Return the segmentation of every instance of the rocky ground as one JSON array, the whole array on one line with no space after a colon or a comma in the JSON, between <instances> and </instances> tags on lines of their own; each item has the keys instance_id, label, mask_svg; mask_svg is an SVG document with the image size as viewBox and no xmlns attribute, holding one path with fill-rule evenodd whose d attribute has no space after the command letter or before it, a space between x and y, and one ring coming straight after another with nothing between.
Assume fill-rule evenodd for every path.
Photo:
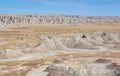
<instances>
[{"instance_id":1,"label":"rocky ground","mask_svg":"<svg viewBox=\"0 0 120 76\"><path fill-rule=\"evenodd\" d=\"M39 37L40 41L37 45L31 48L31 47L25 49L13 50L8 49L0 51L0 74L4 76L4 75L11 76L11 75L14 76L82 76L80 75L89 76L87 75L96 76L119 76L120 70L120 63L119 65L120 59L120 51L119 53L120 47L120 32L91 32L93 33L88 33L84 34L82 33L70 34L74 36L69 38L59 37L55 37L50 36L44 37L43 36ZM63 34L66 35L68 34Z\"/></svg>"},{"instance_id":2,"label":"rocky ground","mask_svg":"<svg viewBox=\"0 0 120 76\"><path fill-rule=\"evenodd\" d=\"M1 15L0 18L0 26L4 27L0 29L0 76L120 76L120 27L119 22L120 24L120 18L118 17L95 17L89 16L91 17L85 16L62 16L50 15L46 16L42 15ZM64 25L78 25L90 25L92 26L61 26ZM100 24L98 25L92 25L93 23L96 24ZM5 27L9 27L9 26L13 28L5 28ZM28 25L30 24L35 24L33 25ZM53 24L58 24L56 25L51 25ZM61 25L59 27L59 24L63 24Z\"/></svg>"}]
</instances>

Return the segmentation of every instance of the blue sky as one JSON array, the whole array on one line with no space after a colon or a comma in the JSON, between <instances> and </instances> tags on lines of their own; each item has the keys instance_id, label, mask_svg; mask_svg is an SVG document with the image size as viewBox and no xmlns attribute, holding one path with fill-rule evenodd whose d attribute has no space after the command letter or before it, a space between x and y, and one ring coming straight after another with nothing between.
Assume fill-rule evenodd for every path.
<instances>
[{"instance_id":1,"label":"blue sky","mask_svg":"<svg viewBox=\"0 0 120 76\"><path fill-rule=\"evenodd\" d=\"M120 16L120 0L0 0L0 14L60 14L77 15L81 15L98 16Z\"/></svg>"}]
</instances>

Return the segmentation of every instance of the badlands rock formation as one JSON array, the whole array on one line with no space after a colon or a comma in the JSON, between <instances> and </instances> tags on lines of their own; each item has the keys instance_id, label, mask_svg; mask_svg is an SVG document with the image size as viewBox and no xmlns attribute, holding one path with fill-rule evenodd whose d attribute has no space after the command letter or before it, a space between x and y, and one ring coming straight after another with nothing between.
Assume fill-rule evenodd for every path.
<instances>
[{"instance_id":1,"label":"badlands rock formation","mask_svg":"<svg viewBox=\"0 0 120 76\"><path fill-rule=\"evenodd\" d=\"M117 17L113 17L85 16L80 16L58 15L7 15L3 14L5 15L0 15L0 29L1 27L0 34L0 76L120 76L120 30L119 32L120 27L118 27L120 23L120 17L116 16ZM96 26L80 26L78 25L98 25ZM12 28L14 27L22 27L24 28ZM60 26L51 26L53 25L62 25ZM65 26L73 26L71 27L63 27ZM105 27L101 27L104 26L105 24ZM111 27L108 26L110 25ZM75 27L78 26L80 27Z\"/></svg>"},{"instance_id":2,"label":"badlands rock formation","mask_svg":"<svg viewBox=\"0 0 120 76\"><path fill-rule=\"evenodd\" d=\"M96 51L119 51L120 49L120 32L95 32L91 33L87 33L87 34L80 33L75 36L71 38L57 37L42 37L40 38L40 42L35 46L32 47L28 49L22 50L21 51L19 50L15 51L11 50L1 50L0 53L0 58L2 59L9 58L7 59L12 58L16 58L21 56L27 53L35 53L42 52L50 50L52 51L54 50L58 51L62 50L60 51L71 50L90 50L91 52L95 50Z\"/></svg>"},{"instance_id":3,"label":"badlands rock formation","mask_svg":"<svg viewBox=\"0 0 120 76\"><path fill-rule=\"evenodd\" d=\"M89 16L76 16L72 15L74 16L64 15L0 15L0 27L20 27L25 25L26 26L28 24L54 24L69 25L83 25L98 24L119 24L120 22L120 17L109 17L111 16L105 17Z\"/></svg>"},{"instance_id":4,"label":"badlands rock formation","mask_svg":"<svg viewBox=\"0 0 120 76\"><path fill-rule=\"evenodd\" d=\"M5 50L0 50L0 59L8 59L17 58L23 55L25 55L19 50L15 50L7 49Z\"/></svg>"},{"instance_id":5,"label":"badlands rock formation","mask_svg":"<svg viewBox=\"0 0 120 76\"><path fill-rule=\"evenodd\" d=\"M109 59L109 63L107 59L99 59L99 62L94 61L96 62L92 61L94 60L88 60L86 61L85 59L81 58L75 58L73 59L65 59L57 60L52 64L50 64L52 65L48 67L45 71L49 72L50 73L46 76L120 76L120 64L118 63L113 63L112 60L111 63ZM111 67L113 68L110 68Z\"/></svg>"},{"instance_id":6,"label":"badlands rock formation","mask_svg":"<svg viewBox=\"0 0 120 76\"><path fill-rule=\"evenodd\" d=\"M106 51L110 50L119 51L120 49L119 45L120 43L120 32L94 32L92 33L88 33L86 34L80 33L71 38L67 38L57 37L58 38L54 37L50 37L52 38L46 37L48 38L42 38L43 41L41 43L38 47L43 49L40 50L58 50L73 49L84 49L93 50Z\"/></svg>"},{"instance_id":7,"label":"badlands rock formation","mask_svg":"<svg viewBox=\"0 0 120 76\"><path fill-rule=\"evenodd\" d=\"M19 48L18 50L10 49L5 49L7 50L1 49L0 52L0 76L120 76L120 52L119 54L120 48L120 32L92 32L90 33L83 33L61 34L57 37L58 36L41 36L41 34L38 38L39 43L30 47L26 47L21 49Z\"/></svg>"}]
</instances>

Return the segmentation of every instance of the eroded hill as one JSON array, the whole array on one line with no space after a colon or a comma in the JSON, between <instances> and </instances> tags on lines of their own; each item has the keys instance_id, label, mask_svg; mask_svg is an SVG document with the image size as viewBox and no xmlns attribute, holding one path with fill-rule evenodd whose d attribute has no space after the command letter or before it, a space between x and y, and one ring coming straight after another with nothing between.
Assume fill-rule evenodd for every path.
<instances>
[{"instance_id":1,"label":"eroded hill","mask_svg":"<svg viewBox=\"0 0 120 76\"><path fill-rule=\"evenodd\" d=\"M1 28L0 31L0 76L119 76L120 74L120 24L119 26L120 18L118 17L98 17L76 16L55 16L51 15L47 16L41 15L1 15L0 18L1 20L0 25L3 27L12 27L10 28ZM85 25L83 26L70 26L72 25ZM90 26L84 26L86 25L92 25ZM68 25L66 26L61 26L63 25Z\"/></svg>"},{"instance_id":2,"label":"eroded hill","mask_svg":"<svg viewBox=\"0 0 120 76\"><path fill-rule=\"evenodd\" d=\"M69 26L73 25L72 26L82 25L86 25L99 24L118 24L120 23L120 19L119 15L117 18L117 16L115 17L107 16L109 17L105 16L107 17L92 16L80 16L72 15L74 16L64 15L0 15L0 26L3 27L20 27L32 24L57 24L62 25Z\"/></svg>"}]
</instances>

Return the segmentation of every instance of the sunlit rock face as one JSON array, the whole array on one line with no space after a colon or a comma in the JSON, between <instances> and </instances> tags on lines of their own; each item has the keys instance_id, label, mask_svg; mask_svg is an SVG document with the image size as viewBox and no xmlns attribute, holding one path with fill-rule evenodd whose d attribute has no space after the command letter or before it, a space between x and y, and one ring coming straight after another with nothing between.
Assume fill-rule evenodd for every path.
<instances>
[{"instance_id":1,"label":"sunlit rock face","mask_svg":"<svg viewBox=\"0 0 120 76\"><path fill-rule=\"evenodd\" d=\"M42 44L37 47L44 49L42 50L56 50L54 49L58 50L71 49L82 49L97 50L105 51L110 50L119 50L120 48L119 46L120 42L120 33L118 32L95 32L91 33L88 33L84 34L80 33L75 36L71 38L67 38L57 37L59 38L53 37L49 38L45 38L41 39L44 40L40 43Z\"/></svg>"},{"instance_id":2,"label":"sunlit rock face","mask_svg":"<svg viewBox=\"0 0 120 76\"><path fill-rule=\"evenodd\" d=\"M17 50L13 50L9 49L5 50L0 50L0 58L3 59L17 58L20 57L25 54L30 53L39 53L43 51L43 52L45 51L52 50L50 51L54 50L59 51L57 50L61 51L59 50L63 51L68 50L73 50L77 49L78 50L82 49L94 51L94 50L97 51L119 51L120 49L120 33L118 32L95 32L91 33L87 33L85 34L80 33L75 36L71 38L57 37L41 37L41 39L39 43L40 44L35 44L37 45L30 48L22 50L21 49Z\"/></svg>"},{"instance_id":3,"label":"sunlit rock face","mask_svg":"<svg viewBox=\"0 0 120 76\"><path fill-rule=\"evenodd\" d=\"M118 63L113 63L109 60L103 59L96 60L98 61L89 60L85 61L87 60L80 58L77 58L73 59L65 59L57 60L52 64L44 71L48 72L50 73L46 76L119 76L120 70L120 64ZM115 65L116 64L118 65Z\"/></svg>"},{"instance_id":4,"label":"sunlit rock face","mask_svg":"<svg viewBox=\"0 0 120 76\"><path fill-rule=\"evenodd\" d=\"M93 33L81 34L75 37L76 38L69 39L64 41L63 44L64 44L69 47L78 48L89 48L87 49L92 48L90 49L94 48L93 49L96 47L97 48L96 46L102 46L111 47L113 45L117 46L117 44L120 44L120 39L119 35L120 33L110 32L95 32Z\"/></svg>"},{"instance_id":5,"label":"sunlit rock face","mask_svg":"<svg viewBox=\"0 0 120 76\"><path fill-rule=\"evenodd\" d=\"M5 74L18 71L19 72L20 71L24 71L28 68L27 67L19 66L0 66L0 73L5 73ZM2 74L2 76L3 76L3 75Z\"/></svg>"},{"instance_id":6,"label":"sunlit rock face","mask_svg":"<svg viewBox=\"0 0 120 76\"><path fill-rule=\"evenodd\" d=\"M18 58L24 55L24 53L20 50L15 50L7 49L5 50L0 50L0 59L11 59Z\"/></svg>"},{"instance_id":7,"label":"sunlit rock face","mask_svg":"<svg viewBox=\"0 0 120 76\"><path fill-rule=\"evenodd\" d=\"M3 25L0 27L19 27L29 24L61 24L69 26L72 25L89 25L94 23L105 24L115 24L120 23L120 17L104 17L88 16L77 16L61 15L0 15L0 25Z\"/></svg>"}]
</instances>

